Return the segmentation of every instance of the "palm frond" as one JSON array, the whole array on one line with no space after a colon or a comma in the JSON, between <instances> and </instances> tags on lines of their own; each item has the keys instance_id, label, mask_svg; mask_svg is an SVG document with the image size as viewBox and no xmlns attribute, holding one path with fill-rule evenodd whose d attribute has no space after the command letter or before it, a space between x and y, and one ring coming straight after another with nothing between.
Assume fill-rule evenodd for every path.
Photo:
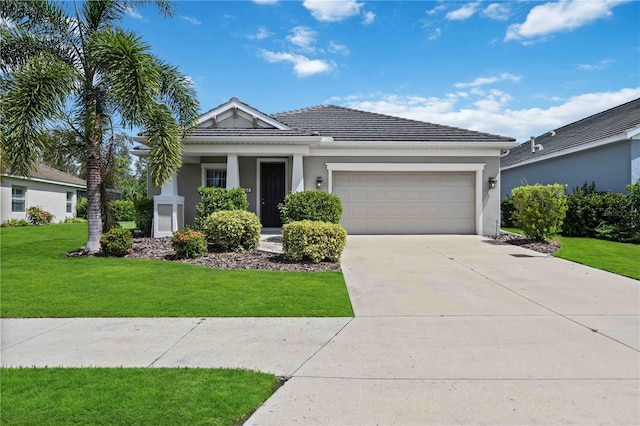
<instances>
[{"instance_id":1,"label":"palm frond","mask_svg":"<svg viewBox=\"0 0 640 426\"><path fill-rule=\"evenodd\" d=\"M160 90L162 101L167 104L174 114L177 116L179 124L183 133L185 133L192 129L198 116L199 109L199 105L193 85L190 79L179 71L177 68L157 59L157 61L160 66Z\"/></svg>"},{"instance_id":2,"label":"palm frond","mask_svg":"<svg viewBox=\"0 0 640 426\"><path fill-rule=\"evenodd\" d=\"M154 186L160 186L171 179L172 175L180 168L181 164L182 145L179 138L179 128L177 123L168 107L162 104L155 104L153 113L149 118L146 124L146 129L144 133L148 136L148 141L151 148L148 158L149 166L151 173L152 182Z\"/></svg>"},{"instance_id":3,"label":"palm frond","mask_svg":"<svg viewBox=\"0 0 640 426\"><path fill-rule=\"evenodd\" d=\"M0 128L2 132L2 140L3 162L16 172L27 175L38 159L42 149L38 136L48 122L56 118L63 108L66 97L71 93L74 77L74 70L67 64L52 56L45 55L41 57L33 58L24 66L13 72L10 78L6 79L3 84L5 90L0 96Z\"/></svg>"}]
</instances>

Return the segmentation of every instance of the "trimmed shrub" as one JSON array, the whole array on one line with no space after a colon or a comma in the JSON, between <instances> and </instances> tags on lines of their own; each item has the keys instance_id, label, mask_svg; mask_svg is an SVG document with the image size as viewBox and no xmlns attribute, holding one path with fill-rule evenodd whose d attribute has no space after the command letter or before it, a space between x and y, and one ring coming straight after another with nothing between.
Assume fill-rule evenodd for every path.
<instances>
[{"instance_id":1,"label":"trimmed shrub","mask_svg":"<svg viewBox=\"0 0 640 426\"><path fill-rule=\"evenodd\" d=\"M82 218L76 217L67 217L64 222L65 223L87 223L87 220Z\"/></svg>"},{"instance_id":2,"label":"trimmed shrub","mask_svg":"<svg viewBox=\"0 0 640 426\"><path fill-rule=\"evenodd\" d=\"M343 210L341 199L336 195L321 191L311 190L291 193L286 196L283 204L278 205L280 212L283 224L304 220L330 222L335 224L339 223Z\"/></svg>"},{"instance_id":3,"label":"trimmed shrub","mask_svg":"<svg viewBox=\"0 0 640 426\"><path fill-rule=\"evenodd\" d=\"M542 185L538 184L533 186L525 186L514 188L512 192L514 211L512 216L517 227L521 229L528 238L540 241L550 238L556 235L560 232L567 209L567 199L564 186L559 184L547 185Z\"/></svg>"},{"instance_id":4,"label":"trimmed shrub","mask_svg":"<svg viewBox=\"0 0 640 426\"><path fill-rule=\"evenodd\" d=\"M26 209L27 219L31 224L36 225L46 225L50 224L54 217L54 215L38 206L33 206Z\"/></svg>"},{"instance_id":5,"label":"trimmed shrub","mask_svg":"<svg viewBox=\"0 0 640 426\"><path fill-rule=\"evenodd\" d=\"M0 227L5 227L9 228L18 227L31 226L31 223L23 219L10 219L6 221L5 221L0 224Z\"/></svg>"},{"instance_id":6,"label":"trimmed shrub","mask_svg":"<svg viewBox=\"0 0 640 426\"><path fill-rule=\"evenodd\" d=\"M223 210L212 213L206 220L204 227L204 233L208 241L217 248L223 251L239 251L252 250L258 247L261 229L261 224L259 218L253 213L242 210Z\"/></svg>"},{"instance_id":7,"label":"trimmed shrub","mask_svg":"<svg viewBox=\"0 0 640 426\"><path fill-rule=\"evenodd\" d=\"M627 189L628 195L608 193L605 196L607 207L604 213L604 220L596 230L597 237L622 242L633 243L640 244L640 180L634 184L627 185Z\"/></svg>"},{"instance_id":8,"label":"trimmed shrub","mask_svg":"<svg viewBox=\"0 0 640 426\"><path fill-rule=\"evenodd\" d=\"M112 210L116 221L135 221L136 211L135 205L133 201L127 200L114 200L110 202L110 207Z\"/></svg>"},{"instance_id":9,"label":"trimmed shrub","mask_svg":"<svg viewBox=\"0 0 640 426\"><path fill-rule=\"evenodd\" d=\"M87 219L87 206L88 202L87 198L78 198L78 200L76 204L76 217Z\"/></svg>"},{"instance_id":10,"label":"trimmed shrub","mask_svg":"<svg viewBox=\"0 0 640 426\"><path fill-rule=\"evenodd\" d=\"M501 226L511 228L515 226L512 216L514 210L513 201L511 197L506 197L501 200Z\"/></svg>"},{"instance_id":11,"label":"trimmed shrub","mask_svg":"<svg viewBox=\"0 0 640 426\"><path fill-rule=\"evenodd\" d=\"M137 200L134 202L135 208L135 220L137 228L141 231L143 235L148 237L151 236L151 232L153 223L153 215L154 203L152 199L143 198Z\"/></svg>"},{"instance_id":12,"label":"trimmed shrub","mask_svg":"<svg viewBox=\"0 0 640 426\"><path fill-rule=\"evenodd\" d=\"M248 200L243 188L234 188L230 189L207 187L199 187L198 191L201 196L201 200L196 206L196 214L194 222L194 228L200 230L204 229L206 221L212 213L219 211L248 210Z\"/></svg>"},{"instance_id":13,"label":"trimmed shrub","mask_svg":"<svg viewBox=\"0 0 640 426\"><path fill-rule=\"evenodd\" d=\"M338 261L346 245L347 233L343 227L337 224L310 220L292 222L284 225L282 233L283 250L286 257L292 260L299 261L306 259L316 263L326 260L332 262Z\"/></svg>"},{"instance_id":14,"label":"trimmed shrub","mask_svg":"<svg viewBox=\"0 0 640 426\"><path fill-rule=\"evenodd\" d=\"M203 234L186 227L183 230L174 232L172 238L172 246L179 257L188 258L194 258L204 256L207 252L207 245L206 240Z\"/></svg>"},{"instance_id":15,"label":"trimmed shrub","mask_svg":"<svg viewBox=\"0 0 640 426\"><path fill-rule=\"evenodd\" d=\"M101 250L104 256L113 257L123 257L132 252L132 236L129 230L117 227L115 227L102 235L100 240Z\"/></svg>"}]
</instances>

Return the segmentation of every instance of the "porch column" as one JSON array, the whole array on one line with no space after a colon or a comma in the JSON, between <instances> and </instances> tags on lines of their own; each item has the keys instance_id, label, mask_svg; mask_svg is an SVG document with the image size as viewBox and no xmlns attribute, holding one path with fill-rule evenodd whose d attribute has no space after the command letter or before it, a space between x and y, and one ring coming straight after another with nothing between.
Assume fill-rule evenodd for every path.
<instances>
[{"instance_id":1,"label":"porch column","mask_svg":"<svg viewBox=\"0 0 640 426\"><path fill-rule=\"evenodd\" d=\"M161 194L153 197L154 201L154 215L152 236L155 238L171 236L173 232L183 228L184 226L184 197L178 195L177 176L174 174L171 179L162 186L161 190Z\"/></svg>"},{"instance_id":2,"label":"porch column","mask_svg":"<svg viewBox=\"0 0 640 426\"><path fill-rule=\"evenodd\" d=\"M293 155L292 177L291 192L297 192L304 191L304 184L303 163L303 159L302 155Z\"/></svg>"},{"instance_id":3,"label":"porch column","mask_svg":"<svg viewBox=\"0 0 640 426\"><path fill-rule=\"evenodd\" d=\"M230 189L240 187L239 178L239 171L238 158L237 154L227 154L227 172L226 189Z\"/></svg>"}]
</instances>

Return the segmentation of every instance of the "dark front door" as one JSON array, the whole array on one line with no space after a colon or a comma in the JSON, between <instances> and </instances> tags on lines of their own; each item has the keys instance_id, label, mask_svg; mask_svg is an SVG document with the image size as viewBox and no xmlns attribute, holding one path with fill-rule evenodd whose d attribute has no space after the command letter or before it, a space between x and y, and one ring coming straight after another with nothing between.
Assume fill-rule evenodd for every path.
<instances>
[{"instance_id":1,"label":"dark front door","mask_svg":"<svg viewBox=\"0 0 640 426\"><path fill-rule=\"evenodd\" d=\"M277 227L281 226L280 214L277 205L284 201L285 193L285 163L261 163L260 177L261 181L260 196L261 194L261 222L264 227Z\"/></svg>"}]
</instances>

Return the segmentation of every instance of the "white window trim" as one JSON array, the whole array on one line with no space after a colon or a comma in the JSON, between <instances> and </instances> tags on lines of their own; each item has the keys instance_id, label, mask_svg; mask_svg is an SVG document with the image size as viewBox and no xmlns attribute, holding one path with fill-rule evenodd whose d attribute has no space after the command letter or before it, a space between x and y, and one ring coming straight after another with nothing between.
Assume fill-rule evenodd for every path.
<instances>
[{"instance_id":1,"label":"white window trim","mask_svg":"<svg viewBox=\"0 0 640 426\"><path fill-rule=\"evenodd\" d=\"M288 194L291 190L291 181L289 167L289 158L285 157L279 157L275 158L257 158L256 163L256 192L255 190L256 215L261 219L261 163L284 163L285 167L285 194Z\"/></svg>"},{"instance_id":2,"label":"white window trim","mask_svg":"<svg viewBox=\"0 0 640 426\"><path fill-rule=\"evenodd\" d=\"M225 163L201 163L201 186L206 186L206 174L207 170L212 169L228 170L227 169L227 164Z\"/></svg>"},{"instance_id":3,"label":"white window trim","mask_svg":"<svg viewBox=\"0 0 640 426\"><path fill-rule=\"evenodd\" d=\"M333 171L339 171L356 172L360 171L365 172L475 172L475 226L477 235L483 235L483 211L482 207L483 191L483 171L485 167L485 163L326 163L328 174L328 192L332 194L333 176Z\"/></svg>"},{"instance_id":4,"label":"white window trim","mask_svg":"<svg viewBox=\"0 0 640 426\"><path fill-rule=\"evenodd\" d=\"M12 192L11 193L11 213L24 213L26 212L27 200L27 195L28 189L26 186L20 185L11 185ZM14 211L13 208L14 197L13 194L13 188L21 188L23 191L23 196L22 200L24 201L24 209L21 211Z\"/></svg>"},{"instance_id":5,"label":"white window trim","mask_svg":"<svg viewBox=\"0 0 640 426\"><path fill-rule=\"evenodd\" d=\"M73 214L74 198L75 194L71 191L66 191L66 198L65 213L68 214ZM71 194L70 200L69 198L69 194Z\"/></svg>"}]
</instances>

